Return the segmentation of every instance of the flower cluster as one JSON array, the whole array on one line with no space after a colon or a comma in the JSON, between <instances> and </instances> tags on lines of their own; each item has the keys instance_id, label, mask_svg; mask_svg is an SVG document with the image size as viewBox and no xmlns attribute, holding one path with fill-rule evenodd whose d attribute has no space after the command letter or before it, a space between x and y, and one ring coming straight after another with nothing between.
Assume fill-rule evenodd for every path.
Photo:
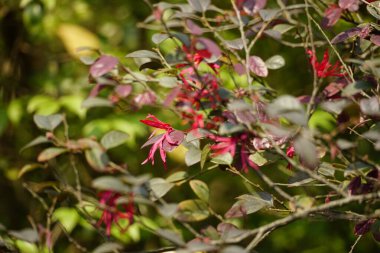
<instances>
[{"instance_id":1,"label":"flower cluster","mask_svg":"<svg viewBox=\"0 0 380 253\"><path fill-rule=\"evenodd\" d=\"M133 194L130 194L128 204L121 204L121 208L124 210L119 210L117 202L121 196L119 193L109 190L107 191L103 191L98 193L99 201L100 205L103 210L101 217L97 223L97 226L105 225L106 229L106 234L109 236L111 233L111 228L113 224L116 224L120 229L123 233L134 221L134 209ZM118 221L121 219L126 219L130 222L126 228L122 228Z\"/></svg>"}]
</instances>

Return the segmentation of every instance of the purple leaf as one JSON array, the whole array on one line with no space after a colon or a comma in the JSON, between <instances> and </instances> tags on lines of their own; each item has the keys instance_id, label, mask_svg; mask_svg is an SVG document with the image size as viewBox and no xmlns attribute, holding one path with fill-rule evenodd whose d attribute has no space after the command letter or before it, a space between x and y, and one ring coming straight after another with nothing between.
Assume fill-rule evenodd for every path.
<instances>
[{"instance_id":1,"label":"purple leaf","mask_svg":"<svg viewBox=\"0 0 380 253\"><path fill-rule=\"evenodd\" d=\"M339 19L341 15L342 11L342 9L335 5L331 5L325 10L325 14L322 20L322 27L327 28L329 28L335 25Z\"/></svg>"},{"instance_id":2,"label":"purple leaf","mask_svg":"<svg viewBox=\"0 0 380 253\"><path fill-rule=\"evenodd\" d=\"M352 12L355 11L357 11L359 7L359 0L339 0L339 7L343 9L347 9Z\"/></svg>"},{"instance_id":3,"label":"purple leaf","mask_svg":"<svg viewBox=\"0 0 380 253\"><path fill-rule=\"evenodd\" d=\"M380 35L373 35L370 37L370 41L375 44L375 45L380 46Z\"/></svg>"},{"instance_id":4,"label":"purple leaf","mask_svg":"<svg viewBox=\"0 0 380 253\"><path fill-rule=\"evenodd\" d=\"M181 131L175 130L171 132L170 131L169 135L171 143L170 143L166 137L164 141L163 142L163 149L168 152L172 151L175 148L182 143L183 140L185 136L183 132Z\"/></svg>"},{"instance_id":5,"label":"purple leaf","mask_svg":"<svg viewBox=\"0 0 380 253\"><path fill-rule=\"evenodd\" d=\"M145 147L153 144L160 140L164 134L160 134L155 136L154 136L151 138L146 142L145 142L141 148L141 149Z\"/></svg>"},{"instance_id":6,"label":"purple leaf","mask_svg":"<svg viewBox=\"0 0 380 253\"><path fill-rule=\"evenodd\" d=\"M133 101L139 107L146 105L151 105L155 103L156 101L156 96L152 91L148 91L146 92L145 92L136 96Z\"/></svg>"},{"instance_id":7,"label":"purple leaf","mask_svg":"<svg viewBox=\"0 0 380 253\"><path fill-rule=\"evenodd\" d=\"M246 13L250 15L255 14L260 10L264 8L266 6L267 0L245 0L243 4L243 9Z\"/></svg>"},{"instance_id":8,"label":"purple leaf","mask_svg":"<svg viewBox=\"0 0 380 253\"><path fill-rule=\"evenodd\" d=\"M89 97L96 97L99 93L100 91L106 87L106 85L102 84L96 84L92 89L89 95Z\"/></svg>"},{"instance_id":9,"label":"purple leaf","mask_svg":"<svg viewBox=\"0 0 380 253\"><path fill-rule=\"evenodd\" d=\"M169 106L172 102L178 95L180 93L181 89L180 87L175 87L167 96L164 102L163 101L163 105L166 107Z\"/></svg>"},{"instance_id":10,"label":"purple leaf","mask_svg":"<svg viewBox=\"0 0 380 253\"><path fill-rule=\"evenodd\" d=\"M112 56L107 55L103 55L98 58L98 59L90 68L90 74L95 78L99 77L111 71L118 63L119 62L118 59Z\"/></svg>"},{"instance_id":11,"label":"purple leaf","mask_svg":"<svg viewBox=\"0 0 380 253\"><path fill-rule=\"evenodd\" d=\"M332 44L336 44L344 41L355 36L359 35L361 33L362 29L357 27L355 27L340 33L333 38L331 42Z\"/></svg>"},{"instance_id":12,"label":"purple leaf","mask_svg":"<svg viewBox=\"0 0 380 253\"><path fill-rule=\"evenodd\" d=\"M363 235L370 231L371 229L372 224L377 220L374 219L371 219L367 220L360 222L355 225L354 230L355 235L360 236L358 235Z\"/></svg>"},{"instance_id":13,"label":"purple leaf","mask_svg":"<svg viewBox=\"0 0 380 253\"><path fill-rule=\"evenodd\" d=\"M262 77L266 77L268 74L268 70L265 63L260 57L256 56L251 56L249 59L249 66L251 71L258 76Z\"/></svg>"},{"instance_id":14,"label":"purple leaf","mask_svg":"<svg viewBox=\"0 0 380 253\"><path fill-rule=\"evenodd\" d=\"M234 65L234 69L239 76L240 74L240 76L245 74L246 72L245 73L245 68L243 64L239 63L235 64Z\"/></svg>"},{"instance_id":15,"label":"purple leaf","mask_svg":"<svg viewBox=\"0 0 380 253\"><path fill-rule=\"evenodd\" d=\"M186 21L186 26L190 32L191 34L196 35L202 35L203 33L202 28L200 27L192 21L188 19Z\"/></svg>"},{"instance_id":16,"label":"purple leaf","mask_svg":"<svg viewBox=\"0 0 380 253\"><path fill-rule=\"evenodd\" d=\"M118 85L117 87L116 85L115 91L119 97L125 98L130 94L132 90L132 86L130 85Z\"/></svg>"},{"instance_id":17,"label":"purple leaf","mask_svg":"<svg viewBox=\"0 0 380 253\"><path fill-rule=\"evenodd\" d=\"M218 58L222 55L221 51L217 44L211 40L206 38L200 38L196 41L202 44L205 48L206 49L211 53L213 57ZM215 60L216 62L216 59Z\"/></svg>"}]
</instances>

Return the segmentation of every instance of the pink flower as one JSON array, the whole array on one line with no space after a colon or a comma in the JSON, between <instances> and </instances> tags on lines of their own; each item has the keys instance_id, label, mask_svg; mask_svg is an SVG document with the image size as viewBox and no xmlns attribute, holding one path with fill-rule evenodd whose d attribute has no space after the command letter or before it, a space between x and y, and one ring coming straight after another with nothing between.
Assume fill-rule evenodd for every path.
<instances>
[{"instance_id":1,"label":"pink flower","mask_svg":"<svg viewBox=\"0 0 380 253\"><path fill-rule=\"evenodd\" d=\"M145 120L139 120L144 124L155 128L165 130L165 133L154 136L155 130L151 135L146 143L141 147L143 148L147 146L152 145L151 149L150 149L148 157L142 164L146 163L150 160L154 166L154 155L157 150L159 150L160 155L166 169L166 152L169 152L181 144L184 138L184 132L173 129L170 124L165 123L159 120L153 115L149 114Z\"/></svg>"},{"instance_id":2,"label":"pink flower","mask_svg":"<svg viewBox=\"0 0 380 253\"><path fill-rule=\"evenodd\" d=\"M336 76L340 77L344 76L344 73L341 73L342 66L337 62L333 65L332 66L329 62L329 57L328 48L324 53L323 60L320 62L317 61L317 58L315 54L312 50L307 50L307 53L310 57L310 62L313 68L316 72L318 77L323 78L325 78L329 76Z\"/></svg>"},{"instance_id":3,"label":"pink flower","mask_svg":"<svg viewBox=\"0 0 380 253\"><path fill-rule=\"evenodd\" d=\"M97 223L97 226L101 226L104 222L106 229L106 234L109 236L111 232L111 228L112 224L116 224L123 233L129 227L123 228L118 224L119 219L129 219L129 225L133 224L134 220L134 206L133 197L132 193L129 197L128 205L124 204L120 205L125 209L122 211L118 210L117 199L122 196L118 193L109 190L107 191L103 191L98 194L100 204L104 207L101 217Z\"/></svg>"},{"instance_id":4,"label":"pink flower","mask_svg":"<svg viewBox=\"0 0 380 253\"><path fill-rule=\"evenodd\" d=\"M295 150L294 146L289 146L286 151L286 156L290 158L293 158L295 155ZM287 168L289 169L293 168L292 167L291 163L288 163Z\"/></svg>"},{"instance_id":5,"label":"pink flower","mask_svg":"<svg viewBox=\"0 0 380 253\"><path fill-rule=\"evenodd\" d=\"M239 151L240 155L240 159L236 161L236 167L244 170L244 172L248 172L248 166L255 169L259 169L258 165L249 159L250 152L248 146L249 141L248 134L244 133L237 136L231 137L211 136L209 137L218 143L211 145L211 149L213 152L213 156L221 155L226 153L230 153L232 157L236 157L235 156L237 149L241 149Z\"/></svg>"}]
</instances>

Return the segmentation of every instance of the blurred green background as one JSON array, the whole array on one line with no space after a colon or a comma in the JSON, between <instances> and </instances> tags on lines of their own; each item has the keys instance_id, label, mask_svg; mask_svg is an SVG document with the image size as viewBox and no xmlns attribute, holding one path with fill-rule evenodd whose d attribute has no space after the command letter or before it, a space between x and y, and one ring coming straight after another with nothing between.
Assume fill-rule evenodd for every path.
<instances>
[{"instance_id":1,"label":"blurred green background","mask_svg":"<svg viewBox=\"0 0 380 253\"><path fill-rule=\"evenodd\" d=\"M137 120L144 118L149 110L134 113L110 109L92 109L87 111L81 108L81 102L88 94L91 87L88 81L88 67L80 62L75 49L83 44L99 48L104 52L122 57L133 50L152 48L151 38L152 32L137 27L151 12L142 0L115 0L111 1L91 0L0 0L0 102L0 223L12 231L30 226L26 215L36 212L38 204L23 188L17 177L19 169L27 163L35 161L39 149L29 149L19 153L22 147L41 133L34 124L32 118L32 114L66 113L70 126L70 133L73 137L90 136L100 136L108 130L117 129L128 132L133 138L127 144L112 151L111 156L116 162L127 163L133 173L151 173L155 176L165 175L185 168L178 155L169 161L170 171L139 165L145 158L147 151L139 152L148 132ZM333 252L348 252L355 240L352 223L344 222L328 222L321 220L298 221L275 232L258 247L258 252L299 252L310 253ZM282 93L286 92L298 95L308 92L310 85L309 73L300 73L298 66L303 66L307 62L302 49L287 49L275 43L257 46L264 59L280 52L286 59L292 59L285 68L271 74L268 83ZM231 206L235 197L244 192L241 180L218 170L211 173L203 178L210 186L213 202L217 211L224 212ZM143 237L142 241L133 233L126 235L131 251L156 246L151 237ZM355 252L378 252L378 247L368 234L360 242ZM85 233L85 228L78 226L73 233L81 233L82 242L89 247L96 237L93 233ZM242 221L252 227L269 221L265 215L254 215ZM180 200L189 197L187 191L178 191L168 196L174 200ZM63 246L59 252L75 252L74 248ZM228 0L218 0L216 4L228 6ZM208 224L199 224L200 229ZM272 168L264 168L266 173ZM290 72L297 69L297 73Z\"/></svg>"}]
</instances>

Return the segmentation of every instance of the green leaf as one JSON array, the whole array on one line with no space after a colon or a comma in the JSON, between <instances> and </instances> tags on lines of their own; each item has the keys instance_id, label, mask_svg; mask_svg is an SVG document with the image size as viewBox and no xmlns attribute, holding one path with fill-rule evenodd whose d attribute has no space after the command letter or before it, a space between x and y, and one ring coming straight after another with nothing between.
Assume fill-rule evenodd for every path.
<instances>
[{"instance_id":1,"label":"green leaf","mask_svg":"<svg viewBox=\"0 0 380 253\"><path fill-rule=\"evenodd\" d=\"M207 144L202 150L201 156L201 160L200 165L201 165L201 169L203 169L208 157L209 152L210 154L211 148L210 149L211 145L209 144Z\"/></svg>"},{"instance_id":2,"label":"green leaf","mask_svg":"<svg viewBox=\"0 0 380 253\"><path fill-rule=\"evenodd\" d=\"M97 247L93 252L94 253L109 253L118 252L118 251L123 249L123 246L118 243L112 242L106 242Z\"/></svg>"},{"instance_id":3,"label":"green leaf","mask_svg":"<svg viewBox=\"0 0 380 253\"><path fill-rule=\"evenodd\" d=\"M272 117L283 117L294 123L299 125L306 126L307 124L307 119L305 111L302 105L297 98L294 97L289 95L282 95L276 99L270 104L268 105L267 109L267 113Z\"/></svg>"},{"instance_id":4,"label":"green leaf","mask_svg":"<svg viewBox=\"0 0 380 253\"><path fill-rule=\"evenodd\" d=\"M250 155L249 158L252 161L259 166L262 166L268 163L268 160L263 156L262 156L260 152L256 152L256 153Z\"/></svg>"},{"instance_id":5,"label":"green leaf","mask_svg":"<svg viewBox=\"0 0 380 253\"><path fill-rule=\"evenodd\" d=\"M380 20L380 1L374 1L376 2L369 3L367 6L367 11L373 16L377 19Z\"/></svg>"},{"instance_id":6,"label":"green leaf","mask_svg":"<svg viewBox=\"0 0 380 253\"><path fill-rule=\"evenodd\" d=\"M36 230L30 228L26 228L18 231L9 231L9 234L17 238L18 239L29 242L36 242L39 240L39 236Z\"/></svg>"},{"instance_id":7,"label":"green leaf","mask_svg":"<svg viewBox=\"0 0 380 253\"><path fill-rule=\"evenodd\" d=\"M310 209L313 205L315 201L315 199L309 196L297 195L298 196L294 196L294 200L288 203L291 210L295 211L299 209Z\"/></svg>"},{"instance_id":8,"label":"green leaf","mask_svg":"<svg viewBox=\"0 0 380 253\"><path fill-rule=\"evenodd\" d=\"M248 251L242 247L235 245L230 245L232 246L228 246L222 249L221 253L248 253Z\"/></svg>"},{"instance_id":9,"label":"green leaf","mask_svg":"<svg viewBox=\"0 0 380 253\"><path fill-rule=\"evenodd\" d=\"M178 81L176 77L173 77L166 76L158 78L158 82L160 86L167 88L173 88L178 86Z\"/></svg>"},{"instance_id":10,"label":"green leaf","mask_svg":"<svg viewBox=\"0 0 380 253\"><path fill-rule=\"evenodd\" d=\"M209 214L207 203L201 200L196 199L194 200L187 200L180 202L178 207L178 211L175 217L179 220L181 221L188 222L192 222L204 220L204 219L208 218Z\"/></svg>"},{"instance_id":11,"label":"green leaf","mask_svg":"<svg viewBox=\"0 0 380 253\"><path fill-rule=\"evenodd\" d=\"M92 168L98 171L102 172L106 170L107 166L109 163L109 159L107 155L103 150L102 148L96 146L89 149L85 150L85 156L87 161Z\"/></svg>"},{"instance_id":12,"label":"green leaf","mask_svg":"<svg viewBox=\"0 0 380 253\"><path fill-rule=\"evenodd\" d=\"M279 25L275 25L273 28L273 30L274 30L281 33L282 34L283 34L294 28L295 28L295 26L286 24L277 24Z\"/></svg>"},{"instance_id":13,"label":"green leaf","mask_svg":"<svg viewBox=\"0 0 380 253\"><path fill-rule=\"evenodd\" d=\"M275 9L261 9L263 10L259 10L259 14L260 16L263 20L264 21L269 21L273 19L280 11L281 10Z\"/></svg>"},{"instance_id":14,"label":"green leaf","mask_svg":"<svg viewBox=\"0 0 380 253\"><path fill-rule=\"evenodd\" d=\"M229 153L224 153L226 154L219 155L213 158L212 158L211 162L218 164L227 165L231 165L233 161L233 158L231 154Z\"/></svg>"},{"instance_id":15,"label":"green leaf","mask_svg":"<svg viewBox=\"0 0 380 253\"><path fill-rule=\"evenodd\" d=\"M187 172L185 171L180 171L176 172L172 174L168 177L166 179L168 182L173 183L179 183L177 182L185 180L189 176Z\"/></svg>"},{"instance_id":16,"label":"green leaf","mask_svg":"<svg viewBox=\"0 0 380 253\"><path fill-rule=\"evenodd\" d=\"M265 63L268 69L270 69L274 70L282 68L284 65L285 67L285 60L282 56L278 55L275 55L268 59L267 59Z\"/></svg>"},{"instance_id":17,"label":"green leaf","mask_svg":"<svg viewBox=\"0 0 380 253\"><path fill-rule=\"evenodd\" d=\"M319 173L325 176L334 177L336 168L331 164L326 162L323 162L318 169L318 173Z\"/></svg>"},{"instance_id":18,"label":"green leaf","mask_svg":"<svg viewBox=\"0 0 380 253\"><path fill-rule=\"evenodd\" d=\"M41 164L29 164L24 166L23 166L19 172L18 174L18 178L20 178L25 174L36 169L44 168L45 167Z\"/></svg>"},{"instance_id":19,"label":"green leaf","mask_svg":"<svg viewBox=\"0 0 380 253\"><path fill-rule=\"evenodd\" d=\"M152 42L156 44L160 44L161 43L170 37L169 36L168 34L167 34L157 33L153 35L152 38Z\"/></svg>"},{"instance_id":20,"label":"green leaf","mask_svg":"<svg viewBox=\"0 0 380 253\"><path fill-rule=\"evenodd\" d=\"M345 87L342 91L342 96L346 96L347 97L355 95L365 90L368 90L372 88L372 84L369 83L364 81L357 81L355 82L350 84Z\"/></svg>"},{"instance_id":21,"label":"green leaf","mask_svg":"<svg viewBox=\"0 0 380 253\"><path fill-rule=\"evenodd\" d=\"M187 166L191 166L199 162L200 162L201 158L201 150L197 148L193 147L191 147L187 152L185 156L185 162Z\"/></svg>"},{"instance_id":22,"label":"green leaf","mask_svg":"<svg viewBox=\"0 0 380 253\"><path fill-rule=\"evenodd\" d=\"M206 202L210 201L209 200L209 189L207 185L207 184L202 181L198 180L192 180L189 182L190 186L195 194L202 200Z\"/></svg>"},{"instance_id":23,"label":"green leaf","mask_svg":"<svg viewBox=\"0 0 380 253\"><path fill-rule=\"evenodd\" d=\"M325 133L329 133L335 129L337 125L337 121L334 116L327 112L320 110L316 110L311 116L309 120L308 125L311 129L316 129L320 131Z\"/></svg>"},{"instance_id":24,"label":"green leaf","mask_svg":"<svg viewBox=\"0 0 380 253\"><path fill-rule=\"evenodd\" d=\"M84 108L102 107L112 107L112 103L106 99L95 97L90 97L83 101L81 107Z\"/></svg>"},{"instance_id":25,"label":"green leaf","mask_svg":"<svg viewBox=\"0 0 380 253\"><path fill-rule=\"evenodd\" d=\"M176 212L178 208L178 204L165 204L162 206L158 206L157 208L159 213L164 217L168 218L173 217L173 216Z\"/></svg>"},{"instance_id":26,"label":"green leaf","mask_svg":"<svg viewBox=\"0 0 380 253\"><path fill-rule=\"evenodd\" d=\"M269 206L273 206L273 201L271 195L267 193L258 193L258 195L251 195L247 194L237 197L238 201L229 209L225 215L226 218L233 218L245 216L252 213L256 212L264 208Z\"/></svg>"},{"instance_id":27,"label":"green leaf","mask_svg":"<svg viewBox=\"0 0 380 253\"><path fill-rule=\"evenodd\" d=\"M49 139L44 136L39 136L37 137L33 140L24 146L20 151L21 152L26 149L31 147L37 145L44 143L48 143L51 142Z\"/></svg>"},{"instance_id":28,"label":"green leaf","mask_svg":"<svg viewBox=\"0 0 380 253\"><path fill-rule=\"evenodd\" d=\"M195 11L200 12L205 12L207 10L211 3L211 0L188 0L188 1L190 5Z\"/></svg>"},{"instance_id":29,"label":"green leaf","mask_svg":"<svg viewBox=\"0 0 380 253\"><path fill-rule=\"evenodd\" d=\"M78 213L74 208L64 207L60 207L54 211L52 218L53 221L59 221L63 226L68 233L71 233L78 223L80 219L80 215Z\"/></svg>"},{"instance_id":30,"label":"green leaf","mask_svg":"<svg viewBox=\"0 0 380 253\"><path fill-rule=\"evenodd\" d=\"M92 181L92 187L93 187L100 190L110 190L115 191L121 193L126 193L130 192L130 190L128 186L123 183L120 179L112 176L101 176L103 177L99 177Z\"/></svg>"},{"instance_id":31,"label":"green leaf","mask_svg":"<svg viewBox=\"0 0 380 253\"><path fill-rule=\"evenodd\" d=\"M52 131L62 122L64 118L63 115L59 114L55 114L46 116L40 115L34 115L33 119L38 128L50 131Z\"/></svg>"},{"instance_id":32,"label":"green leaf","mask_svg":"<svg viewBox=\"0 0 380 253\"><path fill-rule=\"evenodd\" d=\"M295 151L300 157L307 167L313 169L318 165L319 161L318 157L317 156L317 150L315 145L312 140L311 136L306 135L308 134L303 133L296 138L294 143Z\"/></svg>"},{"instance_id":33,"label":"green leaf","mask_svg":"<svg viewBox=\"0 0 380 253\"><path fill-rule=\"evenodd\" d=\"M166 180L162 178L152 178L149 182L149 184L148 184L151 191L151 195L153 200L157 200L157 199L161 198L169 192L175 184L171 183Z\"/></svg>"},{"instance_id":34,"label":"green leaf","mask_svg":"<svg viewBox=\"0 0 380 253\"><path fill-rule=\"evenodd\" d=\"M155 52L147 50L137 50L139 51L135 51L125 56L127 58L147 58L161 60L160 56Z\"/></svg>"},{"instance_id":35,"label":"green leaf","mask_svg":"<svg viewBox=\"0 0 380 253\"><path fill-rule=\"evenodd\" d=\"M129 137L130 136L126 133L119 131L116 130L109 132L102 137L101 142L102 146L107 150L118 146L126 142Z\"/></svg>"},{"instance_id":36,"label":"green leaf","mask_svg":"<svg viewBox=\"0 0 380 253\"><path fill-rule=\"evenodd\" d=\"M157 231L156 229L157 234L161 237L169 241L174 243L176 245L185 245L185 243L179 234L176 233L170 230L166 229L158 229Z\"/></svg>"},{"instance_id":37,"label":"green leaf","mask_svg":"<svg viewBox=\"0 0 380 253\"><path fill-rule=\"evenodd\" d=\"M67 149L61 148L51 147L53 148L48 148L42 151L38 156L37 161L40 162L45 162L58 156L68 151Z\"/></svg>"}]
</instances>

